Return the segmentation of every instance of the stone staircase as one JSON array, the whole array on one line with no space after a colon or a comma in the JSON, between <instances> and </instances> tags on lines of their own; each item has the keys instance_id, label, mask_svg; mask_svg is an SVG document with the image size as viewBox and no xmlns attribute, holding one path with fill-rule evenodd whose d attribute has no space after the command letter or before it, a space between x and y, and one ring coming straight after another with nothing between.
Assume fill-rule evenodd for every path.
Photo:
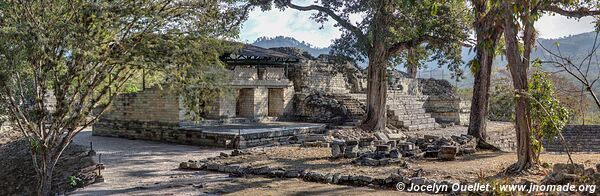
<instances>
[{"instance_id":1,"label":"stone staircase","mask_svg":"<svg viewBox=\"0 0 600 196\"><path fill-rule=\"evenodd\" d=\"M418 96L392 92L388 92L388 95L386 109L387 107L388 124L400 129L403 129L409 131L420 131L436 129L440 127L431 116L431 114L427 113L423 107L426 97L424 96ZM352 126L353 125L358 125L365 114L366 94L345 94L343 95L335 95L335 97L338 101L346 106L352 115L352 116L344 125Z\"/></svg>"},{"instance_id":2,"label":"stone staircase","mask_svg":"<svg viewBox=\"0 0 600 196\"><path fill-rule=\"evenodd\" d=\"M440 125L436 123L435 119L431 117L431 114L427 113L424 107L425 101L428 97L424 96L408 95L400 93L392 93L388 93L387 105L388 124L398 128L404 129L408 131L423 131L435 129L440 128Z\"/></svg>"},{"instance_id":3,"label":"stone staircase","mask_svg":"<svg viewBox=\"0 0 600 196\"><path fill-rule=\"evenodd\" d=\"M346 121L344 124L346 126L355 126L360 124L366 112L365 113L366 108L365 106L366 100L366 96L362 97L361 94L337 94L333 96L335 97L335 99L342 104L346 106L346 107L349 111L351 115Z\"/></svg>"},{"instance_id":4,"label":"stone staircase","mask_svg":"<svg viewBox=\"0 0 600 196\"><path fill-rule=\"evenodd\" d=\"M563 135L568 146L571 152L600 152L600 125L587 125L589 126L581 125L574 125L572 126L567 126L563 131ZM544 140L544 145L546 152L566 152L563 146L562 142L559 137L558 137L551 141Z\"/></svg>"}]
</instances>

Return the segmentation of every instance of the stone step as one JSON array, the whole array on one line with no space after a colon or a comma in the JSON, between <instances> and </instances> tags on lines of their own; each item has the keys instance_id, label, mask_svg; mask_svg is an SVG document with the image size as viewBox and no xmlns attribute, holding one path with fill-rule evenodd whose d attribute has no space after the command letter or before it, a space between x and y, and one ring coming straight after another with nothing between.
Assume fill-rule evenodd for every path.
<instances>
[{"instance_id":1,"label":"stone step","mask_svg":"<svg viewBox=\"0 0 600 196\"><path fill-rule=\"evenodd\" d=\"M431 114L427 113L424 113L420 114L408 114L394 115L390 115L391 118L395 120L403 120L420 119L424 119L431 118Z\"/></svg>"},{"instance_id":2,"label":"stone step","mask_svg":"<svg viewBox=\"0 0 600 196\"><path fill-rule=\"evenodd\" d=\"M419 114L424 114L426 113L425 109L421 109L423 108L419 109L415 109L409 110L399 109L389 110L387 111L391 111L396 115L402 115Z\"/></svg>"},{"instance_id":3,"label":"stone step","mask_svg":"<svg viewBox=\"0 0 600 196\"><path fill-rule=\"evenodd\" d=\"M427 124L435 123L435 119L431 118L427 118L429 119L419 119L396 121L399 126L407 127L412 125L416 125Z\"/></svg>"}]
</instances>

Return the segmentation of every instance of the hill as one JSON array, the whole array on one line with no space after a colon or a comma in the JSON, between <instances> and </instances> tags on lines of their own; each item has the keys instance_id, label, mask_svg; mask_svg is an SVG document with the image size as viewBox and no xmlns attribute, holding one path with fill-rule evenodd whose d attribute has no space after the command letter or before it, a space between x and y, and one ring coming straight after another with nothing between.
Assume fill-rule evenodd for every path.
<instances>
[{"instance_id":1,"label":"hill","mask_svg":"<svg viewBox=\"0 0 600 196\"><path fill-rule=\"evenodd\" d=\"M272 38L268 37L261 37L256 40L252 45L253 45L265 48L282 47L293 47L301 49L306 51L313 56L317 57L321 54L327 54L331 51L330 47L322 48L316 47L310 44L303 41L299 41L294 38L281 36L277 36Z\"/></svg>"}]
</instances>

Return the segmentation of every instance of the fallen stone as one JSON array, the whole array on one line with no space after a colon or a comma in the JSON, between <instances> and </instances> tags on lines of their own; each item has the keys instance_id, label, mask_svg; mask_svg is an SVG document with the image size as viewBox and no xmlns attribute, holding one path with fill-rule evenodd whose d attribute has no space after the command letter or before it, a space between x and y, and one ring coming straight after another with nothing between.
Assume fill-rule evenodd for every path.
<instances>
[{"instance_id":1,"label":"fallen stone","mask_svg":"<svg viewBox=\"0 0 600 196\"><path fill-rule=\"evenodd\" d=\"M390 150L390 146L388 145L379 145L376 147L376 151L379 152L388 152Z\"/></svg>"},{"instance_id":2,"label":"fallen stone","mask_svg":"<svg viewBox=\"0 0 600 196\"><path fill-rule=\"evenodd\" d=\"M338 184L340 180L342 175L339 173L335 173L333 176L333 181L331 181L335 184Z\"/></svg>"},{"instance_id":3,"label":"fallen stone","mask_svg":"<svg viewBox=\"0 0 600 196\"><path fill-rule=\"evenodd\" d=\"M346 144L345 140L339 139L333 139L331 143L331 145L344 145Z\"/></svg>"},{"instance_id":4,"label":"fallen stone","mask_svg":"<svg viewBox=\"0 0 600 196\"><path fill-rule=\"evenodd\" d=\"M363 159L362 163L363 165L372 166L377 166L379 163L379 161L372 158L366 158L364 159Z\"/></svg>"},{"instance_id":5,"label":"fallen stone","mask_svg":"<svg viewBox=\"0 0 600 196\"><path fill-rule=\"evenodd\" d=\"M425 185L426 183L426 179L422 177L414 177L416 178L412 178L410 181L410 184L417 185L417 186L420 185Z\"/></svg>"},{"instance_id":6,"label":"fallen stone","mask_svg":"<svg viewBox=\"0 0 600 196\"><path fill-rule=\"evenodd\" d=\"M334 158L338 158L342 156L343 155L341 151L340 146L335 144L333 144L331 145L331 149L332 157Z\"/></svg>"},{"instance_id":7,"label":"fallen stone","mask_svg":"<svg viewBox=\"0 0 600 196\"><path fill-rule=\"evenodd\" d=\"M404 140L408 137L404 134L400 133L397 133L393 134L387 134L387 137L391 140L400 141L403 140Z\"/></svg>"},{"instance_id":8,"label":"fallen stone","mask_svg":"<svg viewBox=\"0 0 600 196\"><path fill-rule=\"evenodd\" d=\"M286 170L284 176L287 178L295 178L300 177L300 172L296 170L288 170L287 172Z\"/></svg>"},{"instance_id":9,"label":"fallen stone","mask_svg":"<svg viewBox=\"0 0 600 196\"><path fill-rule=\"evenodd\" d=\"M438 157L439 151L429 150L430 151L426 151L423 156L426 158L434 158Z\"/></svg>"},{"instance_id":10,"label":"fallen stone","mask_svg":"<svg viewBox=\"0 0 600 196\"><path fill-rule=\"evenodd\" d=\"M397 149L392 149L394 150L391 150L389 154L390 158L398 158L402 157L400 153Z\"/></svg>"},{"instance_id":11,"label":"fallen stone","mask_svg":"<svg viewBox=\"0 0 600 196\"><path fill-rule=\"evenodd\" d=\"M359 142L358 140L348 140L347 142L346 140L346 145L351 146L356 146L360 143Z\"/></svg>"},{"instance_id":12,"label":"fallen stone","mask_svg":"<svg viewBox=\"0 0 600 196\"><path fill-rule=\"evenodd\" d=\"M325 176L325 182L328 183L333 183L333 174L331 173L327 173Z\"/></svg>"},{"instance_id":13,"label":"fallen stone","mask_svg":"<svg viewBox=\"0 0 600 196\"><path fill-rule=\"evenodd\" d=\"M468 148L462 148L461 152L463 153L461 154L472 154L476 153L476 149L474 148L466 147Z\"/></svg>"},{"instance_id":14,"label":"fallen stone","mask_svg":"<svg viewBox=\"0 0 600 196\"><path fill-rule=\"evenodd\" d=\"M397 141L393 140L390 141L386 144L389 145L391 149L396 149L397 147Z\"/></svg>"},{"instance_id":15,"label":"fallen stone","mask_svg":"<svg viewBox=\"0 0 600 196\"><path fill-rule=\"evenodd\" d=\"M196 162L188 162L188 169L197 170L203 169L205 166L205 164L204 163Z\"/></svg>"},{"instance_id":16,"label":"fallen stone","mask_svg":"<svg viewBox=\"0 0 600 196\"><path fill-rule=\"evenodd\" d=\"M386 136L386 134L382 132L377 132L376 131L375 136L378 140L384 142L382 143L387 143L389 140L388 136Z\"/></svg>"},{"instance_id":17,"label":"fallen stone","mask_svg":"<svg viewBox=\"0 0 600 196\"><path fill-rule=\"evenodd\" d=\"M561 172L570 174L574 174L583 172L585 167L584 166L583 164L574 164L574 168L570 163L556 163L558 164L554 164L553 169L554 172Z\"/></svg>"},{"instance_id":18,"label":"fallen stone","mask_svg":"<svg viewBox=\"0 0 600 196\"><path fill-rule=\"evenodd\" d=\"M362 175L361 175L357 177L357 180L360 181L365 184L369 184L369 183L373 182L373 177Z\"/></svg>"},{"instance_id":19,"label":"fallen stone","mask_svg":"<svg viewBox=\"0 0 600 196\"><path fill-rule=\"evenodd\" d=\"M457 151L457 147L455 146L442 146L438 154L438 158L442 160L448 161L453 160L456 158Z\"/></svg>"},{"instance_id":20,"label":"fallen stone","mask_svg":"<svg viewBox=\"0 0 600 196\"><path fill-rule=\"evenodd\" d=\"M221 152L220 155L220 157L227 158L225 157L229 157L229 155L227 153L223 152Z\"/></svg>"},{"instance_id":21,"label":"fallen stone","mask_svg":"<svg viewBox=\"0 0 600 196\"><path fill-rule=\"evenodd\" d=\"M188 169L189 167L189 166L188 162L181 162L179 166L179 169Z\"/></svg>"}]
</instances>

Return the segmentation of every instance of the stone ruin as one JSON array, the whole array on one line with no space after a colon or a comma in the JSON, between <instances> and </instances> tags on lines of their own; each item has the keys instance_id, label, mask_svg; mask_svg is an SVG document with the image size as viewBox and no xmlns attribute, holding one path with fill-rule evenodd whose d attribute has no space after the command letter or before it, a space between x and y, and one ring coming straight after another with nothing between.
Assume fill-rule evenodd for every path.
<instances>
[{"instance_id":1,"label":"stone ruin","mask_svg":"<svg viewBox=\"0 0 600 196\"><path fill-rule=\"evenodd\" d=\"M472 154L476 152L476 147L477 143L475 138L469 135L463 135L457 136L453 136L449 138L427 135L423 137L415 137L406 139L392 140L380 140L375 137L365 137L358 140L351 140L333 139L330 145L333 159L346 158L352 159L355 164L371 166L382 166L392 164L406 165L402 158L437 158L441 160L448 161L454 160L457 155Z\"/></svg>"},{"instance_id":2,"label":"stone ruin","mask_svg":"<svg viewBox=\"0 0 600 196\"><path fill-rule=\"evenodd\" d=\"M240 131L238 124L256 124L286 121L316 123L322 123L335 126L354 126L359 124L365 115L366 89L366 71L348 59L329 55L311 56L295 48L278 48L266 49L246 44L238 53L224 54L220 59L226 64L227 72L233 77L229 85L233 92L209 104L212 111L202 114L204 120L196 121L188 117L186 110L178 96L166 90L151 88L140 92L120 95L116 97L110 108L93 127L93 135L155 140L187 144L227 147L250 147L286 143L296 135L321 133L325 130L324 125L304 125L298 126L282 125L266 126L260 125L250 131ZM469 109L469 102L459 99L449 82L444 80L407 78L403 72L391 71L387 103L388 129L380 139L388 140L403 131L423 131L436 129L449 125L464 125L468 123ZM225 124L235 124L235 126L217 127Z\"/></svg>"}]
</instances>

